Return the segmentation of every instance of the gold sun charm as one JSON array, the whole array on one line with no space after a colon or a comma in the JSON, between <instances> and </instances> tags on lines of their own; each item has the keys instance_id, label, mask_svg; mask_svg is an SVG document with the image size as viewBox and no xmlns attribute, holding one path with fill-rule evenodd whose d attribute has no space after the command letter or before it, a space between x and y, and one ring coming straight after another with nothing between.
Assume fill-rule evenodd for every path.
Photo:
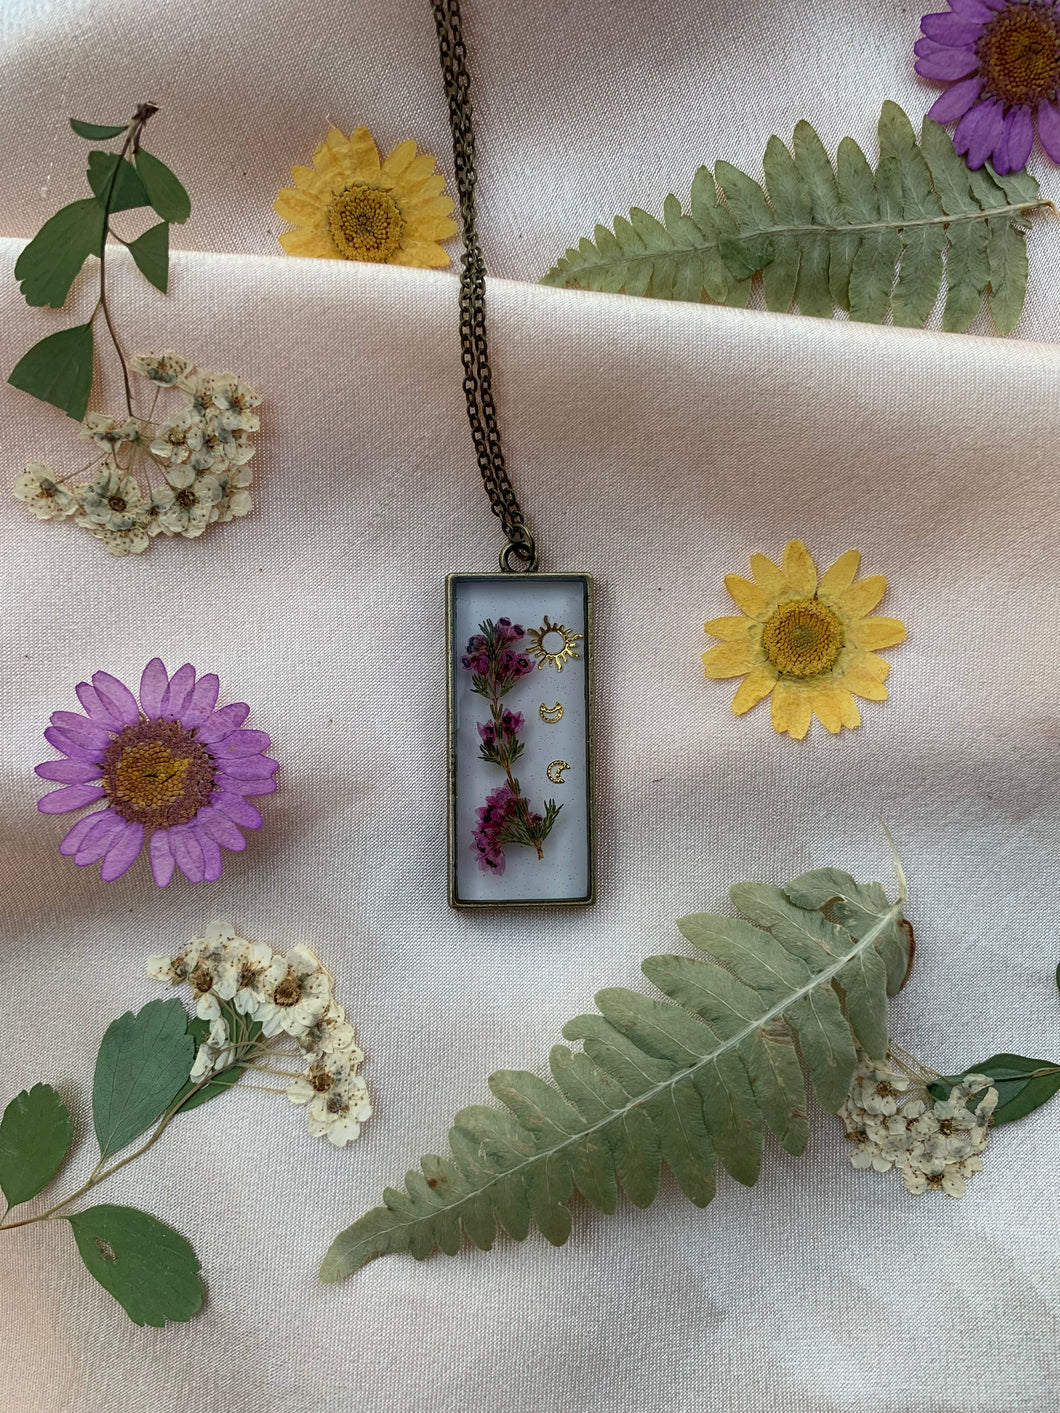
<instances>
[{"instance_id":1,"label":"gold sun charm","mask_svg":"<svg viewBox=\"0 0 1060 1413\"><path fill-rule=\"evenodd\" d=\"M576 644L583 638L582 634L573 632L563 625L555 623L546 615L543 624L540 628L528 630L529 645L526 650L530 656L537 658L539 671L547 665L553 665L557 671L562 671L565 661L569 659L580 659L580 654L576 649Z\"/></svg>"}]
</instances>

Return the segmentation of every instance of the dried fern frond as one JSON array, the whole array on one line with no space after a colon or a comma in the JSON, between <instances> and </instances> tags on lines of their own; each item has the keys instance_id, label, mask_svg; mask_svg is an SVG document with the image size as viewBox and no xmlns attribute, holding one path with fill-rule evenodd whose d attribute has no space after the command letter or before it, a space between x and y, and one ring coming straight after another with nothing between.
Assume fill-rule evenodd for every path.
<instances>
[{"instance_id":1,"label":"dried fern frond","mask_svg":"<svg viewBox=\"0 0 1060 1413\"><path fill-rule=\"evenodd\" d=\"M974 321L986 297L997 331L1010 333L1022 309L1028 284L1025 232L1034 213L1057 211L1026 172L999 177L990 166L970 172L944 128L925 117L919 144L907 115L896 103L886 102L878 125L880 158L874 169L853 138L842 139L834 167L815 129L805 120L796 127L791 151L775 136L769 140L763 161L765 186L725 161L697 170L686 215L676 195L665 198L663 222L637 208L567 251L543 279L544 284L699 302L704 298L733 306L747 305L753 275L762 274L766 308L785 313L794 303L804 314L830 318L837 306L859 322L884 323L889 311L895 325L923 327L945 282L944 330L961 332Z\"/></svg>"},{"instance_id":2,"label":"dried fern frond","mask_svg":"<svg viewBox=\"0 0 1060 1413\"><path fill-rule=\"evenodd\" d=\"M570 1199L576 1189L601 1212L614 1212L620 1186L633 1203L646 1208L657 1194L661 1162L668 1164L689 1200L704 1207L714 1195L717 1159L737 1181L752 1186L759 1174L764 1126L794 1155L807 1141L803 1066L824 1108L836 1111L847 1096L856 1060L855 1042L875 1058L887 1053L886 1000L902 986L908 965L910 931L902 919L903 895L890 904L880 884L860 885L840 870L822 869L802 875L784 888L742 883L729 893L743 919L700 914L682 919L678 928L704 956L659 956L646 959L642 970L667 1000L612 987L596 994L597 1013L577 1017L564 1028L565 1038L582 1042L581 1052L558 1044L549 1057L554 1084L526 1071L500 1071L489 1078L491 1091L504 1107L471 1105L456 1116L447 1157L429 1155L406 1176L404 1190L386 1189L378 1206L334 1239L320 1271L323 1281L339 1280L378 1256L405 1251L422 1260L437 1248L453 1256L466 1238L488 1251L500 1226L519 1242L536 1226L556 1246L565 1243L571 1231Z\"/></svg>"}]
</instances>

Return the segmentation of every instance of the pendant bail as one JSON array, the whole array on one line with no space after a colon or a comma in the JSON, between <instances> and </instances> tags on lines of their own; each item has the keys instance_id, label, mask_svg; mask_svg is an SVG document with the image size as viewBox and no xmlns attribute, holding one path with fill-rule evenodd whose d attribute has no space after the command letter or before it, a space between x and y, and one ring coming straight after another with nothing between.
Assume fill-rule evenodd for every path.
<instances>
[{"instance_id":1,"label":"pendant bail","mask_svg":"<svg viewBox=\"0 0 1060 1413\"><path fill-rule=\"evenodd\" d=\"M501 572L512 574L520 573L527 574L535 572L538 567L538 555L533 537L524 525L514 525L509 532L509 541L501 552L499 558Z\"/></svg>"}]
</instances>

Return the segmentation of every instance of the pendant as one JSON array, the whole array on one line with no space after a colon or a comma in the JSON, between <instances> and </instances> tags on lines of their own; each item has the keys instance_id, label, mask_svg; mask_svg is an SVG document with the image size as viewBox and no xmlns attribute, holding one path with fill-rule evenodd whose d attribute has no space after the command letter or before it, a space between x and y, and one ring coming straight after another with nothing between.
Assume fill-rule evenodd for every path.
<instances>
[{"instance_id":1,"label":"pendant","mask_svg":"<svg viewBox=\"0 0 1060 1413\"><path fill-rule=\"evenodd\" d=\"M592 579L587 574L452 574L447 580L449 743L449 902L452 907L587 905L594 902L591 769L591 681Z\"/></svg>"}]
</instances>

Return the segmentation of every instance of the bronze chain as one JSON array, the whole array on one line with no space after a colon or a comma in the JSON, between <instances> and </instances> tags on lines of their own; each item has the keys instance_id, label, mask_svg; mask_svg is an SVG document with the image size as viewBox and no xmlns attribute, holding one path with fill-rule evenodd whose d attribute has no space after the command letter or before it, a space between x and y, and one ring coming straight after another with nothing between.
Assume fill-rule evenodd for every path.
<instances>
[{"instance_id":1,"label":"bronze chain","mask_svg":"<svg viewBox=\"0 0 1060 1413\"><path fill-rule=\"evenodd\" d=\"M500 556L500 568L506 572L534 572L538 562L534 539L526 523L505 466L496 417L486 335L485 267L477 232L475 201L476 170L472 107L459 0L434 0L432 7L436 27L453 139L454 167L464 239L460 281L460 339L468 417L481 476L494 514L499 518L508 541Z\"/></svg>"}]
</instances>

